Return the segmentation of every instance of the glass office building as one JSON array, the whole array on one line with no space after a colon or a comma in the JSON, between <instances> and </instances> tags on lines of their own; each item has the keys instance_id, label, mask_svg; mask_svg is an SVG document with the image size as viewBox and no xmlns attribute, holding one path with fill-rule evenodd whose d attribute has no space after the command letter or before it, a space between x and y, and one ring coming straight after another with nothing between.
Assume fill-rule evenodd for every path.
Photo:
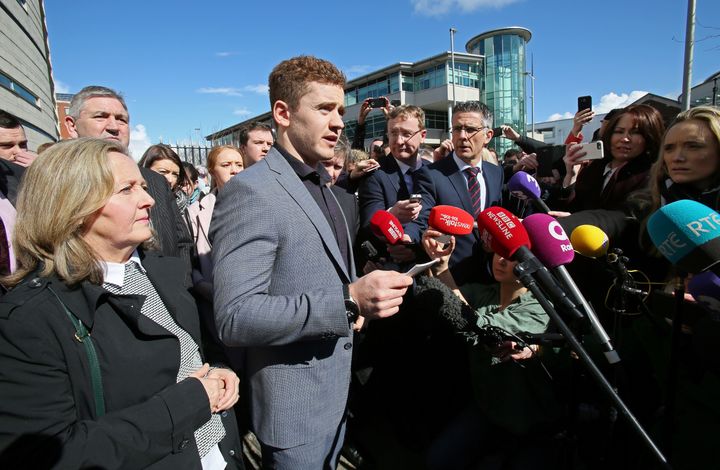
<instances>
[{"instance_id":1,"label":"glass office building","mask_svg":"<svg viewBox=\"0 0 720 470\"><path fill-rule=\"evenodd\" d=\"M526 91L526 45L531 37L531 32L525 28L517 27L509 27L486 32L471 39L465 46L468 53L481 55L485 57L480 75L480 99L494 112L494 127L507 123L517 130L520 135L526 135L526 105L525 101ZM490 146L495 148L500 158L505 151L513 146L512 142L506 139L492 139Z\"/></svg>"}]
</instances>

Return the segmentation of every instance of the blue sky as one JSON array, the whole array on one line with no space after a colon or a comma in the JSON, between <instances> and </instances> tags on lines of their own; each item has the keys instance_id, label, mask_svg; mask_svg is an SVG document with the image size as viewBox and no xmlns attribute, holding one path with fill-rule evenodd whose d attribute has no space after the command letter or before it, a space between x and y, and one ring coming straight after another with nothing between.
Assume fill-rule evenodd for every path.
<instances>
[{"instance_id":1,"label":"blue sky","mask_svg":"<svg viewBox=\"0 0 720 470\"><path fill-rule=\"evenodd\" d=\"M646 91L675 98L681 91L687 0L605 0L601 2L546 0L457 0L273 1L134 1L112 2L80 0L69 2L49 1L45 2L54 74L59 91L73 93L88 84L101 84L123 91L130 107L134 154L151 143L192 140L269 110L266 86L268 74L279 61L300 54L312 54L332 61L351 78L400 61L415 61L450 49L449 27L456 27L455 49L463 52L466 41L485 31L506 26L523 26L534 33L527 50L534 56L536 83L535 120L539 122L574 112L578 95L590 94L599 112L616 107ZM720 0L698 0L693 86L720 70Z\"/></svg>"}]
</instances>

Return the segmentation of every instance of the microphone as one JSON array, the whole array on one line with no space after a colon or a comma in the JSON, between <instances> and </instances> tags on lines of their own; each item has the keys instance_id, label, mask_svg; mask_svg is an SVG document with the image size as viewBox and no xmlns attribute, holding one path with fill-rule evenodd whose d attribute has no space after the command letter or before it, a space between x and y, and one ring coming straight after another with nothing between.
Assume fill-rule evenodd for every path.
<instances>
[{"instance_id":1,"label":"microphone","mask_svg":"<svg viewBox=\"0 0 720 470\"><path fill-rule=\"evenodd\" d=\"M712 272L705 272L694 275L689 281L687 290L700 305L710 312L720 314L720 278Z\"/></svg>"},{"instance_id":2,"label":"microphone","mask_svg":"<svg viewBox=\"0 0 720 470\"><path fill-rule=\"evenodd\" d=\"M393 215L387 211L383 210L378 210L371 218L369 224L371 230L374 235L392 245L398 244L402 239L404 234L404 230L399 220Z\"/></svg>"},{"instance_id":3,"label":"microphone","mask_svg":"<svg viewBox=\"0 0 720 470\"><path fill-rule=\"evenodd\" d=\"M680 200L664 206L649 217L647 226L650 237L657 248L672 264L689 273L697 273L708 270L720 275L720 214L708 207L698 202L690 200Z\"/></svg>"},{"instance_id":4,"label":"microphone","mask_svg":"<svg viewBox=\"0 0 720 470\"><path fill-rule=\"evenodd\" d=\"M547 214L550 210L541 197L541 189L537 181L534 177L523 171L517 171L510 179L507 184L508 188L512 195L522 200L531 200L539 211Z\"/></svg>"},{"instance_id":5,"label":"microphone","mask_svg":"<svg viewBox=\"0 0 720 470\"><path fill-rule=\"evenodd\" d=\"M437 205L431 209L428 222L429 226L445 234L437 238L440 243L448 243L451 235L460 236L472 233L474 226L474 217L467 212L454 206L446 205Z\"/></svg>"},{"instance_id":6,"label":"microphone","mask_svg":"<svg viewBox=\"0 0 720 470\"><path fill-rule=\"evenodd\" d=\"M565 285L576 303L582 306L588 318L591 328L599 341L609 363L614 364L620 361L618 353L614 350L609 336L604 329L592 307L584 297L564 265L570 263L574 258L573 246L564 230L556 219L546 214L532 214L524 219L522 223L528 233L533 248L533 252L541 262L553 272Z\"/></svg>"},{"instance_id":7,"label":"microphone","mask_svg":"<svg viewBox=\"0 0 720 470\"><path fill-rule=\"evenodd\" d=\"M580 225L573 230L570 236L570 240L574 250L584 256L591 258L598 258L606 255L609 247L609 239L603 230L593 225Z\"/></svg>"},{"instance_id":8,"label":"microphone","mask_svg":"<svg viewBox=\"0 0 720 470\"><path fill-rule=\"evenodd\" d=\"M584 317L547 269L530 250L531 243L527 232L517 217L501 207L493 206L480 213L477 220L478 224L482 231L482 239L489 243L493 251L505 258L515 260L527 264L527 268L533 268L539 284L551 298L555 304L576 318ZM520 265L515 267L516 271Z\"/></svg>"}]
</instances>

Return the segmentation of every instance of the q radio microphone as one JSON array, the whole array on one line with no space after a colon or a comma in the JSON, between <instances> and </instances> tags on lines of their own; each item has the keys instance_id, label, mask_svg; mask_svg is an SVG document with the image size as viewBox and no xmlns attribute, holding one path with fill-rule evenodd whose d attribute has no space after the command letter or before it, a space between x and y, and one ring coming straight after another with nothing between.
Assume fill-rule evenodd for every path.
<instances>
[{"instance_id":1,"label":"q radio microphone","mask_svg":"<svg viewBox=\"0 0 720 470\"><path fill-rule=\"evenodd\" d=\"M708 207L698 202L690 200L680 200L662 207L650 216L647 225L650 237L657 248L672 264L689 273L697 273L708 270L720 275L720 214Z\"/></svg>"},{"instance_id":2,"label":"q radio microphone","mask_svg":"<svg viewBox=\"0 0 720 470\"><path fill-rule=\"evenodd\" d=\"M574 250L569 238L557 220L546 214L532 214L524 219L522 223L528 233L533 248L532 251L542 263L552 271L563 283L567 288L573 300L582 307L589 321L592 330L602 347L609 364L614 364L620 361L619 356L613 347L609 336L604 329L594 311L582 294L564 265L570 263L574 258Z\"/></svg>"},{"instance_id":3,"label":"q radio microphone","mask_svg":"<svg viewBox=\"0 0 720 470\"><path fill-rule=\"evenodd\" d=\"M400 243L404 235L404 230L399 220L393 215L387 211L383 210L379 210L374 213L369 222L370 228L374 235L392 245Z\"/></svg>"},{"instance_id":4,"label":"q radio microphone","mask_svg":"<svg viewBox=\"0 0 720 470\"><path fill-rule=\"evenodd\" d=\"M465 211L454 206L446 205L437 205L431 209L428 222L429 226L445 234L437 239L440 243L448 243L452 235L460 236L472 233L474 226L474 219L472 215Z\"/></svg>"},{"instance_id":5,"label":"q radio microphone","mask_svg":"<svg viewBox=\"0 0 720 470\"><path fill-rule=\"evenodd\" d=\"M522 200L531 200L539 211L547 214L550 210L541 197L541 189L536 179L527 173L522 171L517 171L510 179L507 184L508 188L512 195Z\"/></svg>"},{"instance_id":6,"label":"q radio microphone","mask_svg":"<svg viewBox=\"0 0 720 470\"><path fill-rule=\"evenodd\" d=\"M478 225L482 232L481 236L490 246L494 252L507 259L517 260L520 264L515 268L516 273L529 272L534 275L542 288L559 308L577 319L582 318L583 314L579 311L547 269L530 250L531 243L527 232L517 217L505 209L495 206L487 209L480 213L477 219ZM532 280L518 274L526 287L531 288L525 283Z\"/></svg>"}]
</instances>

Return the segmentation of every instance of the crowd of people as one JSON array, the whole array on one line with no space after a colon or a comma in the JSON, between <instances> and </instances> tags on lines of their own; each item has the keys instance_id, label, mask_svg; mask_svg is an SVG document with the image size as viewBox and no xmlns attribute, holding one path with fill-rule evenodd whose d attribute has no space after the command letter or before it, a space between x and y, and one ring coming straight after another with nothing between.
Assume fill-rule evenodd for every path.
<instances>
[{"instance_id":1,"label":"crowd of people","mask_svg":"<svg viewBox=\"0 0 720 470\"><path fill-rule=\"evenodd\" d=\"M0 360L0 465L4 468L245 468L243 436L252 431L260 446L263 469L337 469L341 454L357 468L485 469L490 468L663 468L601 391L563 335L535 342L527 338L558 332L546 305L521 281L515 256L494 246L480 222L463 234L447 234L432 221L438 210L450 206L478 220L489 211L505 210L524 218L546 207L566 234L587 223L603 229L629 269L619 288L618 269L580 254L566 267L615 343L620 363L607 363L585 318L569 322L581 342L674 468L699 468L718 459L711 432L720 422L720 370L711 341L720 312L703 310L687 295L684 308L697 314L683 318L680 341L672 338L673 320L669 290L687 280L652 246L647 219L666 204L690 198L718 211L720 198L720 110L705 105L681 113L668 123L655 108L642 104L611 110L590 142L602 142L603 158L588 160L582 128L596 117L591 109L579 109L563 152L543 160L551 146L524 136L505 123L494 122L491 110L479 101L457 102L452 111L449 138L429 146L424 109L369 97L362 103L351 140L344 134L344 75L329 61L303 55L280 62L268 77L272 125L253 121L242 130L238 144L213 147L204 166L194 167L165 144L151 145L136 163L128 154L130 114L122 95L104 86L87 86L74 96L63 124L73 138L29 151L21 121L0 109ZM508 182L523 174L535 176L544 205L508 189ZM382 112L388 124L383 137L366 136L365 121L373 111ZM499 156L493 150L499 138L517 146ZM378 214L390 221L392 238L378 226ZM412 277L407 271L430 260L435 264Z\"/></svg>"}]
</instances>

